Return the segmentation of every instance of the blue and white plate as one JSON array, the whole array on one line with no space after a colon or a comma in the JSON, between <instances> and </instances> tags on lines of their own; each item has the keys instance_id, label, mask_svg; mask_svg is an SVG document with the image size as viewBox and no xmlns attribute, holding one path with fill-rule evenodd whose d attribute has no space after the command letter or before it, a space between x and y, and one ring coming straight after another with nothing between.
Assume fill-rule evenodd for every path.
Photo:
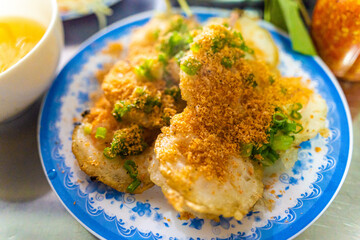
<instances>
[{"instance_id":1,"label":"blue and white plate","mask_svg":"<svg viewBox=\"0 0 360 240\"><path fill-rule=\"evenodd\" d=\"M143 239L287 239L296 236L318 218L333 200L344 180L350 164L352 149L352 128L348 105L342 91L333 75L319 58L306 56L292 52L289 38L267 23L262 23L263 27L269 30L280 50L280 69L285 76L298 76L310 79L317 92L326 100L328 107L327 123L331 133L329 138L317 137L307 142L302 143L295 166L287 171L265 178L268 187L265 191L265 195L273 199L274 203L272 211L259 204L241 221L220 217L220 222L203 219L179 220L177 212L169 205L158 187L154 187L142 194L136 195L119 192L101 183L93 182L79 168L71 150L71 141L74 118L81 120L80 113L88 108L89 94L98 88L94 73L112 59L102 53L102 49L111 41L120 40L126 42L132 29L144 25L154 13L146 12L120 21L101 32L86 42L81 49L60 72L50 89L44 101L38 127L39 143L43 166L48 180L66 208L84 227L101 239L125 239L130 238ZM229 11L199 8L192 9L202 23L211 17L228 15Z\"/></svg>"},{"instance_id":2,"label":"blue and white plate","mask_svg":"<svg viewBox=\"0 0 360 240\"><path fill-rule=\"evenodd\" d=\"M60 15L62 20L65 21L74 19L86 16L90 14L94 13L93 9L89 8L87 11L81 12L73 10L64 11L60 11ZM121 1L122 0L103 0L104 4L108 7L109 7Z\"/></svg>"}]
</instances>

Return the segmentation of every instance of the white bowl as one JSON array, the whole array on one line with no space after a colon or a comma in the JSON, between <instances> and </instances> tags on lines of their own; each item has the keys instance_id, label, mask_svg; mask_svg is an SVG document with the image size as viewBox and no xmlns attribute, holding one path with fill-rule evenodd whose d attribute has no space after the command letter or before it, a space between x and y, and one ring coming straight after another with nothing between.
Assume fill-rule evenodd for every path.
<instances>
[{"instance_id":1,"label":"white bowl","mask_svg":"<svg viewBox=\"0 0 360 240\"><path fill-rule=\"evenodd\" d=\"M0 73L0 122L4 121L16 115L21 112L29 106L45 91L52 81L57 67L60 55L64 42L62 23L59 16L56 0L0 0L0 17L11 16L15 16L29 18L38 22L47 28L44 35L34 48L23 58L4 72Z\"/></svg>"}]
</instances>

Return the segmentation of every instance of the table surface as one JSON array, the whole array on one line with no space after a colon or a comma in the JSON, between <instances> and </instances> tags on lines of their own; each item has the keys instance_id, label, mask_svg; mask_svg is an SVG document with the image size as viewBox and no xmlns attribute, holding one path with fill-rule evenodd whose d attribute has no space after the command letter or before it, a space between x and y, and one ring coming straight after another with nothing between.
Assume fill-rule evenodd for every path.
<instances>
[{"instance_id":1,"label":"table surface","mask_svg":"<svg viewBox=\"0 0 360 240\"><path fill-rule=\"evenodd\" d=\"M33 106L15 120L0 125L0 239L97 239L84 228L67 212L51 189L43 173L38 153L36 134L37 120L41 102L40 98ZM360 125L360 83L348 83L340 82L348 101L353 118L354 132L354 149L352 161L348 175L338 195L331 205L321 217L296 239L360 239L360 196L357 191L360 183L360 147L360 136L359 131ZM96 18L92 15L78 19L64 22L65 38L65 48L59 65L59 69L74 55L80 44L98 30ZM163 8L162 1L125 0L113 6L114 14L108 18L108 24L138 12L154 9L159 9ZM20 139L22 143L22 151L16 151Z\"/></svg>"}]
</instances>

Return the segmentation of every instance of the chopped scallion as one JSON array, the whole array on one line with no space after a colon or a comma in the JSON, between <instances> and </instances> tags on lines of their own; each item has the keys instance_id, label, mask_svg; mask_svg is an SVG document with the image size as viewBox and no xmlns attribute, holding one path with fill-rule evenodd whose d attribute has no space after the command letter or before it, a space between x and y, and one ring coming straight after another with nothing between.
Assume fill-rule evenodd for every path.
<instances>
[{"instance_id":1,"label":"chopped scallion","mask_svg":"<svg viewBox=\"0 0 360 240\"><path fill-rule=\"evenodd\" d=\"M287 119L287 118L283 113L277 112L273 115L273 119L274 123L279 124L280 124L284 123Z\"/></svg>"},{"instance_id":2,"label":"chopped scallion","mask_svg":"<svg viewBox=\"0 0 360 240\"><path fill-rule=\"evenodd\" d=\"M131 193L132 193L140 186L141 182L139 179L135 179L127 188L127 191Z\"/></svg>"},{"instance_id":3,"label":"chopped scallion","mask_svg":"<svg viewBox=\"0 0 360 240\"><path fill-rule=\"evenodd\" d=\"M193 43L190 48L194 53L197 53L200 49L200 45L197 43Z\"/></svg>"},{"instance_id":4,"label":"chopped scallion","mask_svg":"<svg viewBox=\"0 0 360 240\"><path fill-rule=\"evenodd\" d=\"M221 61L221 64L226 68L230 69L234 63L235 62L228 57L223 57Z\"/></svg>"},{"instance_id":5,"label":"chopped scallion","mask_svg":"<svg viewBox=\"0 0 360 240\"><path fill-rule=\"evenodd\" d=\"M146 59L143 63L135 68L135 71L136 75L142 78L146 78L146 79L151 81L155 79L155 78L152 74L153 59Z\"/></svg>"},{"instance_id":6,"label":"chopped scallion","mask_svg":"<svg viewBox=\"0 0 360 240\"><path fill-rule=\"evenodd\" d=\"M90 134L92 130L92 124L88 123L87 122L84 126L84 133L86 134Z\"/></svg>"},{"instance_id":7,"label":"chopped scallion","mask_svg":"<svg viewBox=\"0 0 360 240\"><path fill-rule=\"evenodd\" d=\"M253 145L251 144L245 144L241 147L241 151L240 155L244 157L250 157L252 153L253 147Z\"/></svg>"},{"instance_id":8,"label":"chopped scallion","mask_svg":"<svg viewBox=\"0 0 360 240\"><path fill-rule=\"evenodd\" d=\"M96 130L95 138L98 139L105 139L107 133L107 129L104 127L98 127Z\"/></svg>"},{"instance_id":9,"label":"chopped scallion","mask_svg":"<svg viewBox=\"0 0 360 240\"><path fill-rule=\"evenodd\" d=\"M291 111L290 115L292 118L296 120L300 120L302 117L302 115L297 111L293 111L295 110Z\"/></svg>"},{"instance_id":10,"label":"chopped scallion","mask_svg":"<svg viewBox=\"0 0 360 240\"><path fill-rule=\"evenodd\" d=\"M116 156L117 155L112 152L110 147L106 147L103 152L104 156L109 159L112 159L116 157Z\"/></svg>"},{"instance_id":11,"label":"chopped scallion","mask_svg":"<svg viewBox=\"0 0 360 240\"><path fill-rule=\"evenodd\" d=\"M124 167L127 171L127 172L131 178L135 180L137 178L138 172L136 163L132 160L129 160L125 161L123 168Z\"/></svg>"},{"instance_id":12,"label":"chopped scallion","mask_svg":"<svg viewBox=\"0 0 360 240\"><path fill-rule=\"evenodd\" d=\"M294 141L294 136L284 135L282 135L278 134L280 135L275 135L273 141L271 145L271 148L276 151L285 150L289 149L291 145Z\"/></svg>"},{"instance_id":13,"label":"chopped scallion","mask_svg":"<svg viewBox=\"0 0 360 240\"><path fill-rule=\"evenodd\" d=\"M191 76L196 74L197 72L201 67L201 63L197 60L193 58L192 58L185 60L180 66L181 70L183 70L186 74L191 75Z\"/></svg>"}]
</instances>

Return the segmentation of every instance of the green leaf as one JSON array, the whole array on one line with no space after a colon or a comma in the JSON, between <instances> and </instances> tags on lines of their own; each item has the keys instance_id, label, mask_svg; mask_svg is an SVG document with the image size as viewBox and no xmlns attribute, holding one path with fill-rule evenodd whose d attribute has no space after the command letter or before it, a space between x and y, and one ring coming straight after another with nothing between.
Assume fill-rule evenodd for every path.
<instances>
[{"instance_id":1,"label":"green leaf","mask_svg":"<svg viewBox=\"0 0 360 240\"><path fill-rule=\"evenodd\" d=\"M280 28L285 31L287 31L286 23L283 15L282 10L280 7L279 2L278 0L265 0L264 20L269 22Z\"/></svg>"},{"instance_id":2,"label":"green leaf","mask_svg":"<svg viewBox=\"0 0 360 240\"><path fill-rule=\"evenodd\" d=\"M270 22L280 28L288 32L290 36L292 43L293 50L307 55L316 55L317 53L310 36L308 32L300 15L298 2L291 0L266 0L265 2L264 19Z\"/></svg>"}]
</instances>

